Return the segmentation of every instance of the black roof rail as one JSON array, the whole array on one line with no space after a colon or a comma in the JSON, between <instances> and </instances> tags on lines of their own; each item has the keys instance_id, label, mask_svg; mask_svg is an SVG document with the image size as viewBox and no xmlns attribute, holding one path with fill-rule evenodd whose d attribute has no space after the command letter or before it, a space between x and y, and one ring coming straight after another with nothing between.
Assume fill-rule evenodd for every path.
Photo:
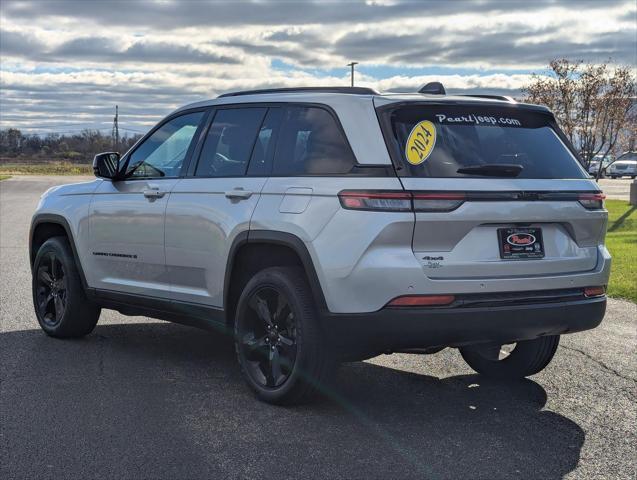
<instances>
[{"instance_id":1,"label":"black roof rail","mask_svg":"<svg viewBox=\"0 0 637 480\"><path fill-rule=\"evenodd\" d=\"M324 93L339 93L361 95L377 95L380 93L372 88L362 87L293 87L289 88L260 89L223 93L216 98L262 94L279 93L311 92Z\"/></svg>"},{"instance_id":2,"label":"black roof rail","mask_svg":"<svg viewBox=\"0 0 637 480\"><path fill-rule=\"evenodd\" d=\"M489 99L501 100L513 103L516 103L515 99L511 98L513 97L499 95L477 94L463 94L458 96L471 97L473 97Z\"/></svg>"}]
</instances>

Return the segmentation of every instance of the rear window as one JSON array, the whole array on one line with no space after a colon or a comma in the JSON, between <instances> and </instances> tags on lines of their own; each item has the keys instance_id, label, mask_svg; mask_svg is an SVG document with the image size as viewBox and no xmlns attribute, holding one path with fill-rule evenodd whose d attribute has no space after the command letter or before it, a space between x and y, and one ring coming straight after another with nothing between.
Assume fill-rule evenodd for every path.
<instances>
[{"instance_id":1,"label":"rear window","mask_svg":"<svg viewBox=\"0 0 637 480\"><path fill-rule=\"evenodd\" d=\"M522 167L516 178L584 178L588 177L574 156L559 137L552 117L539 112L531 112L518 109L487 106L473 106L441 105L431 106L415 105L400 107L384 113L387 127L392 129L389 136L394 150L393 155L399 159L402 167L401 175L419 177L478 177L478 173L458 173L459 169L484 165L516 165Z\"/></svg>"}]
</instances>

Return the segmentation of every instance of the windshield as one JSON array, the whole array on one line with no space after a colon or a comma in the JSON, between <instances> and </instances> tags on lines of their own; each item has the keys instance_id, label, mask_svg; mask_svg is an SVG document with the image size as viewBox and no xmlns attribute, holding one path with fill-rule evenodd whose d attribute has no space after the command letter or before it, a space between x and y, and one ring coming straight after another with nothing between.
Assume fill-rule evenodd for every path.
<instances>
[{"instance_id":1,"label":"windshield","mask_svg":"<svg viewBox=\"0 0 637 480\"><path fill-rule=\"evenodd\" d=\"M455 177L498 176L506 169L508 175L522 178L589 178L575 157L559 137L552 116L539 112L532 112L519 109L493 106L423 105L400 106L385 113L385 125L391 128L390 141L393 155L401 164L400 174L405 176L426 177Z\"/></svg>"}]
</instances>

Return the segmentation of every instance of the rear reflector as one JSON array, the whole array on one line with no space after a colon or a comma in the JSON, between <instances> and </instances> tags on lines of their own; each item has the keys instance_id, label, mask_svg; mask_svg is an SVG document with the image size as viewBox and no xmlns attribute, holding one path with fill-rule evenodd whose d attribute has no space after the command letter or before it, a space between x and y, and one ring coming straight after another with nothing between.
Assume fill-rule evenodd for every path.
<instances>
[{"instance_id":1,"label":"rear reflector","mask_svg":"<svg viewBox=\"0 0 637 480\"><path fill-rule=\"evenodd\" d=\"M592 210L599 210L604 208L604 199L607 197L602 193L587 193L585 194L580 194L578 198L579 203L587 209Z\"/></svg>"},{"instance_id":2,"label":"rear reflector","mask_svg":"<svg viewBox=\"0 0 637 480\"><path fill-rule=\"evenodd\" d=\"M601 296L605 294L605 287L601 286L598 286L594 287L588 287L584 288L584 295L587 297L592 297Z\"/></svg>"},{"instance_id":3,"label":"rear reflector","mask_svg":"<svg viewBox=\"0 0 637 480\"><path fill-rule=\"evenodd\" d=\"M454 302L456 296L450 295L408 295L395 298L388 303L387 306L394 307L421 306L433 306L448 305Z\"/></svg>"}]
</instances>

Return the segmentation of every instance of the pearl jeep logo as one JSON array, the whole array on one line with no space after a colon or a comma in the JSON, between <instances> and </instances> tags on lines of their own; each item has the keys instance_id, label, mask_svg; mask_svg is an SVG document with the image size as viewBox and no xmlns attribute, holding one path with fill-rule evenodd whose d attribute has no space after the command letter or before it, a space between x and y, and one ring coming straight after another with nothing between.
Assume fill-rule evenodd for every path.
<instances>
[{"instance_id":1,"label":"pearl jeep logo","mask_svg":"<svg viewBox=\"0 0 637 480\"><path fill-rule=\"evenodd\" d=\"M511 245L518 246L530 245L536 242L536 238L534 235L526 233L518 233L510 235L506 238L506 242Z\"/></svg>"}]
</instances>

